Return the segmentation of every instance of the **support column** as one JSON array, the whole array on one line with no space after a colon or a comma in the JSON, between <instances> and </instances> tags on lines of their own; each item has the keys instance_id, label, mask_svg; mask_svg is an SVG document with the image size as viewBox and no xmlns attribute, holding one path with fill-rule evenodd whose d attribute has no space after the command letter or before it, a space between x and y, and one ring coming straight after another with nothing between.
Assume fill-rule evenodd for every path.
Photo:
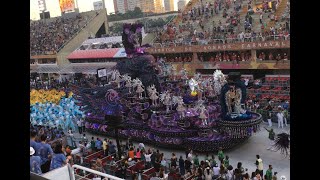
<instances>
[{"instance_id":1,"label":"support column","mask_svg":"<svg viewBox=\"0 0 320 180\"><path fill-rule=\"evenodd\" d=\"M252 62L256 62L255 63L257 62L256 59L257 61L256 50L251 50L251 54Z\"/></svg>"},{"instance_id":2,"label":"support column","mask_svg":"<svg viewBox=\"0 0 320 180\"><path fill-rule=\"evenodd\" d=\"M199 63L201 62L199 60L196 52L193 52L193 55L192 62Z\"/></svg>"},{"instance_id":3,"label":"support column","mask_svg":"<svg viewBox=\"0 0 320 180\"><path fill-rule=\"evenodd\" d=\"M52 84L51 83L50 78L50 73L48 73L48 85Z\"/></svg>"}]
</instances>

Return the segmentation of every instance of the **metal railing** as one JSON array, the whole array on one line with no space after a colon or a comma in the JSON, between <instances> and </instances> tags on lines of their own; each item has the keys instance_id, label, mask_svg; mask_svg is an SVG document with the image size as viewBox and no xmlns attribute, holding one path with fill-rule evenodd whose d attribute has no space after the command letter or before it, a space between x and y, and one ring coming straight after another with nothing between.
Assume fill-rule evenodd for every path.
<instances>
[{"instance_id":1,"label":"metal railing","mask_svg":"<svg viewBox=\"0 0 320 180\"><path fill-rule=\"evenodd\" d=\"M176 40L174 42L172 41L168 41L163 43L157 42L153 42L152 45L158 47L166 47L179 46L190 45L188 46L197 45L216 44L224 44L242 42L264 42L276 40L290 40L290 34L287 36L272 35L261 37L245 37L241 39L239 38L216 38L212 38L211 40L205 39L193 41L191 40L188 41L184 40L180 41Z\"/></svg>"},{"instance_id":2,"label":"metal railing","mask_svg":"<svg viewBox=\"0 0 320 180\"><path fill-rule=\"evenodd\" d=\"M116 177L117 176L114 176L100 172L92 169L88 168L78 165L73 165L72 167L73 171L72 171L74 178L75 176L75 171L78 169L82 170L86 172L89 172L93 174L97 174L96 175L104 177L104 179L109 180L124 180L124 179ZM85 177L78 175L77 176L82 178L77 178L80 179L85 178Z\"/></svg>"}]
</instances>

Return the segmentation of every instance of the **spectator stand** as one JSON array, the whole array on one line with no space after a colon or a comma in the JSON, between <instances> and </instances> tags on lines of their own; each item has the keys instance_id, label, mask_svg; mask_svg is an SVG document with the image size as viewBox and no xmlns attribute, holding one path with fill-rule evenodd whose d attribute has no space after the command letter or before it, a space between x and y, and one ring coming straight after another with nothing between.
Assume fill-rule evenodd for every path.
<instances>
[{"instance_id":1,"label":"spectator stand","mask_svg":"<svg viewBox=\"0 0 320 180\"><path fill-rule=\"evenodd\" d=\"M114 176L119 168L120 170L121 164L121 163L125 163L126 160L127 162L127 158L125 157L119 160L114 162L115 163L110 164L106 164L107 173L108 171L109 173L107 174L113 174Z\"/></svg>"},{"instance_id":2,"label":"spectator stand","mask_svg":"<svg viewBox=\"0 0 320 180\"><path fill-rule=\"evenodd\" d=\"M264 120L266 120L266 116L268 111L263 109L265 108L271 100L273 109L271 112L272 114L272 121L276 122L277 120L276 114L278 111L278 106L282 106L285 101L291 102L290 101L290 75L266 75L264 79L262 79L262 83L261 87L251 87L247 89L248 97L248 99L255 101L258 101L261 109L255 110L259 113L264 117ZM287 120L290 121L290 112L289 110Z\"/></svg>"},{"instance_id":3,"label":"spectator stand","mask_svg":"<svg viewBox=\"0 0 320 180\"><path fill-rule=\"evenodd\" d=\"M88 173L83 175L77 174L75 173L74 175L75 179L80 180L90 180L90 179L102 177L104 180L106 179L113 180L125 180L105 173L102 173L98 171L84 167L78 165L74 165L73 167L72 165L73 171L74 172L80 172L82 169L82 172L86 172Z\"/></svg>"},{"instance_id":4,"label":"spectator stand","mask_svg":"<svg viewBox=\"0 0 320 180\"><path fill-rule=\"evenodd\" d=\"M87 152L89 153L86 155L78 153L73 155L73 156L75 159L75 164L79 164L85 167L91 168L91 165L95 162L97 158L103 157L103 150L102 150L95 152L93 152L92 150ZM79 175L82 175L86 177L90 176L91 173L87 174L86 173L79 170L76 170L75 173ZM80 158L80 162L79 160Z\"/></svg>"},{"instance_id":5,"label":"spectator stand","mask_svg":"<svg viewBox=\"0 0 320 180\"><path fill-rule=\"evenodd\" d=\"M102 157L104 153L103 150L98 151L93 153L90 153L88 156L84 157L84 162L86 163L90 163L96 160L97 158Z\"/></svg>"},{"instance_id":6,"label":"spectator stand","mask_svg":"<svg viewBox=\"0 0 320 180\"><path fill-rule=\"evenodd\" d=\"M148 180L152 178L150 177L155 177L156 175L156 169L153 167L150 168L145 170L144 170L142 174L142 179L144 180Z\"/></svg>"},{"instance_id":7,"label":"spectator stand","mask_svg":"<svg viewBox=\"0 0 320 180\"><path fill-rule=\"evenodd\" d=\"M145 167L145 165L144 161L139 161L141 162L136 162L136 163L130 166L126 169L127 173L127 177L129 177L136 173L138 173L140 170L143 171Z\"/></svg>"}]
</instances>

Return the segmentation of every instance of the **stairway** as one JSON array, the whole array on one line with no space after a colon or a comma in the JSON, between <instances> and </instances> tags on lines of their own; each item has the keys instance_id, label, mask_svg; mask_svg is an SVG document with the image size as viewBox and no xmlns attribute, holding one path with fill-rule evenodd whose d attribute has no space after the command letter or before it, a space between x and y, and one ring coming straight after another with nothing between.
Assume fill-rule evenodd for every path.
<instances>
[{"instance_id":1,"label":"stairway","mask_svg":"<svg viewBox=\"0 0 320 180\"><path fill-rule=\"evenodd\" d=\"M281 1L277 9L276 8L275 16L279 17L278 18L279 21L281 18L281 16L284 12L286 8L288 0L281 0ZM275 21L269 21L269 23L267 25L266 29L270 29L270 27L274 27L275 25Z\"/></svg>"},{"instance_id":2,"label":"stairway","mask_svg":"<svg viewBox=\"0 0 320 180\"><path fill-rule=\"evenodd\" d=\"M142 44L147 44L148 43L149 44L153 43L154 38L155 40L156 34L157 33L148 33L142 40Z\"/></svg>"},{"instance_id":3,"label":"stairway","mask_svg":"<svg viewBox=\"0 0 320 180\"><path fill-rule=\"evenodd\" d=\"M72 52L76 49L92 34L96 34L100 28L106 20L106 10L101 10L98 15L93 18L90 22L88 22L87 26L82 29L69 41L64 45L62 49L61 48L57 54L57 59L58 65L62 65L70 63L69 62L66 57Z\"/></svg>"}]
</instances>

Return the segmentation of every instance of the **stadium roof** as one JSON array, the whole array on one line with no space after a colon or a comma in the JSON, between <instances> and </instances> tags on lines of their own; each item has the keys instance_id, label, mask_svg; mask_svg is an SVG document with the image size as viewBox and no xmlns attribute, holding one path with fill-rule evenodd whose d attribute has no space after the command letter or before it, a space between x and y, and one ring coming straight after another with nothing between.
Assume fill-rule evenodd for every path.
<instances>
[{"instance_id":1,"label":"stadium roof","mask_svg":"<svg viewBox=\"0 0 320 180\"><path fill-rule=\"evenodd\" d=\"M39 73L59 73L60 69L58 65L54 64L52 65L44 65L38 66L37 70L35 70Z\"/></svg>"},{"instance_id":2,"label":"stadium roof","mask_svg":"<svg viewBox=\"0 0 320 180\"><path fill-rule=\"evenodd\" d=\"M87 59L106 58L122 58L127 56L124 48L112 48L108 49L99 49L81 50L76 50L71 53L67 58L68 59Z\"/></svg>"},{"instance_id":3,"label":"stadium roof","mask_svg":"<svg viewBox=\"0 0 320 180\"><path fill-rule=\"evenodd\" d=\"M65 74L74 73L93 74L95 74L97 73L97 69L102 68L110 69L116 65L116 62L106 62L102 63L72 63L66 66L62 69L60 71L61 74L67 73Z\"/></svg>"},{"instance_id":4,"label":"stadium roof","mask_svg":"<svg viewBox=\"0 0 320 180\"><path fill-rule=\"evenodd\" d=\"M100 43L118 43L122 42L122 36L116 36L112 37L108 37L98 38L89 39L85 40L82 44Z\"/></svg>"}]
</instances>

